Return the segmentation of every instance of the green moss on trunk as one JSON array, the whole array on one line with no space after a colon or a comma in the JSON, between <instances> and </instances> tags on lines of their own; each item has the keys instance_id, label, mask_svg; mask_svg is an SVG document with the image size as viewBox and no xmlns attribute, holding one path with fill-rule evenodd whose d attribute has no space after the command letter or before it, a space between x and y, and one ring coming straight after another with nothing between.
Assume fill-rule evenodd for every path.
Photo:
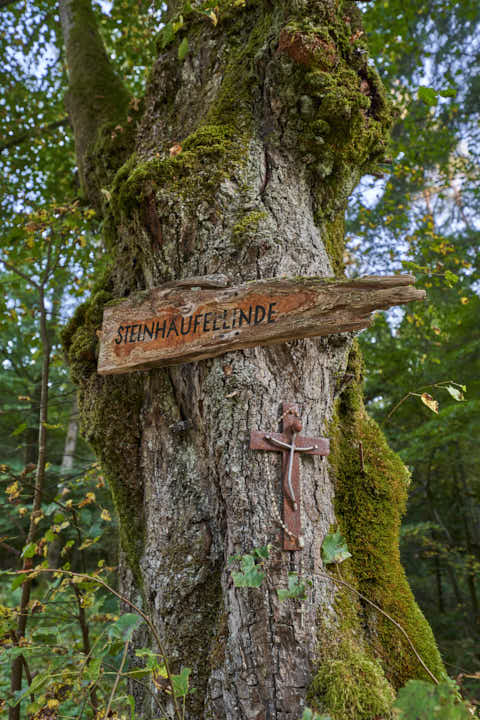
<instances>
[{"instance_id":1,"label":"green moss on trunk","mask_svg":"<svg viewBox=\"0 0 480 720\"><path fill-rule=\"evenodd\" d=\"M408 485L410 480L408 471L399 458L388 446L381 430L365 411L361 388L361 362L358 349L354 348L351 354L348 371L355 374L355 380L344 392L338 402L335 421L332 425L332 454L330 458L335 475L335 507L340 527L347 540L353 558L349 562L359 590L403 626L423 660L437 678L443 677L445 672L431 629L415 601L400 562L399 537L401 517L405 509ZM389 620L367 605L364 609L369 629L372 650L381 661L388 678L397 689L411 678L429 679L404 638Z\"/></svg>"},{"instance_id":2,"label":"green moss on trunk","mask_svg":"<svg viewBox=\"0 0 480 720\"><path fill-rule=\"evenodd\" d=\"M99 130L106 123L111 123L112 127L125 121L130 97L123 83L114 70L105 50L90 0L67 0L62 5L62 22L64 33L69 79L69 88L66 98L66 102L73 125L75 137L75 146L82 188L93 206L99 207L99 188L95 180L95 170L89 157L96 143Z\"/></svg>"},{"instance_id":3,"label":"green moss on trunk","mask_svg":"<svg viewBox=\"0 0 480 720\"><path fill-rule=\"evenodd\" d=\"M79 388L80 425L82 434L92 446L101 463L112 494L119 519L121 543L138 586L143 587L139 563L143 547L143 486L140 468L139 448L140 444L140 411L144 396L143 373L134 373L124 377L101 377L97 374L98 336L101 327L104 305L112 299L111 291L98 288L89 300L78 308L73 318L63 330L62 339L72 378ZM101 281L108 287L108 280Z\"/></svg>"}]
</instances>

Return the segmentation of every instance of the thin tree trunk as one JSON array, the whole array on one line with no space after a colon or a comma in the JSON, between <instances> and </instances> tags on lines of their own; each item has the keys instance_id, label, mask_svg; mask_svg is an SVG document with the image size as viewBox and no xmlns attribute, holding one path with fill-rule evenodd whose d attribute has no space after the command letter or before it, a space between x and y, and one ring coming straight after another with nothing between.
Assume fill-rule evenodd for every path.
<instances>
[{"instance_id":1,"label":"thin tree trunk","mask_svg":"<svg viewBox=\"0 0 480 720\"><path fill-rule=\"evenodd\" d=\"M474 561L476 558L476 547L472 537L472 530L471 515L469 507L469 501L466 495L466 482L460 449L457 445L457 457L459 461L453 471L454 476L459 493L459 497L462 503L462 515L464 531L465 543L467 554L467 566L466 570L467 584L469 592L473 618L473 627L478 627L480 624L480 606L476 587L477 575L473 568Z\"/></svg>"},{"instance_id":2,"label":"thin tree trunk","mask_svg":"<svg viewBox=\"0 0 480 720\"><path fill-rule=\"evenodd\" d=\"M74 462L77 444L79 424L78 415L78 404L76 396L74 394L72 405L65 441L60 473L65 473L72 470Z\"/></svg>"},{"instance_id":3,"label":"thin tree trunk","mask_svg":"<svg viewBox=\"0 0 480 720\"><path fill-rule=\"evenodd\" d=\"M25 544L27 545L34 542L38 526L36 522L40 512L45 478L47 430L46 426L48 419L48 390L50 355L50 347L47 323L47 312L45 304L44 289L38 287L40 315L40 332L43 360L42 365L41 390L39 414L38 451L32 511L30 517L29 529ZM29 613L28 608L31 589L31 581L27 579L23 584L16 631L17 644L25 635ZM22 671L24 664L24 656L19 656L12 661L11 676L11 690L13 694L22 688ZM20 720L20 705L9 708L9 720ZM26 570L32 567L32 559L25 558L22 569Z\"/></svg>"},{"instance_id":4,"label":"thin tree trunk","mask_svg":"<svg viewBox=\"0 0 480 720\"><path fill-rule=\"evenodd\" d=\"M60 470L61 475L67 473L72 470L74 462L78 436L79 427L78 410L78 402L75 394L73 401L65 439L64 448ZM62 543L59 536L55 535L54 539L49 543L47 557L49 568L57 568L59 564Z\"/></svg>"},{"instance_id":5,"label":"thin tree trunk","mask_svg":"<svg viewBox=\"0 0 480 720\"><path fill-rule=\"evenodd\" d=\"M348 696L361 699L372 718L388 714L395 687L423 672L392 626L361 608L322 574L321 546L326 533L341 525L354 557L346 571L352 582L405 626L434 673L443 669L430 631L414 602L399 563L398 528L405 497L406 473L362 408L360 365L351 333L239 351L215 359L116 377L99 377L96 371L97 338L104 302L171 280L226 271L239 282L281 275L329 275L342 272L343 218L348 196L360 177L383 155L390 115L380 82L356 40L361 37L360 15L351 2L338 9L330 0L313 3L297 2L236 4L214 11L215 17L194 13L158 58L151 75L130 156L102 197L112 268L106 284L63 334L73 377L79 386L83 430L101 458L119 513L123 553L122 590L149 610L163 637L174 673L190 666L195 693L187 699L186 717L222 720L282 720L300 718L308 693L312 705L348 720L353 708L333 708L328 685L333 683L343 698L342 679L329 677L332 658L352 680ZM249 449L250 430L277 430L283 401L298 403L307 435L332 437L331 463L313 457L301 460L301 498L304 547L301 552L283 552L279 540L280 460ZM273 547L266 580L259 589L235 588L228 558L271 543ZM306 601L279 601L277 589L286 586L289 571L310 579ZM148 719L156 711L149 695L137 695L137 715ZM78 145L94 144L79 114L74 124ZM110 137L103 149L94 146L104 168L117 153ZM347 365L355 382L338 398ZM180 46L189 52L179 61ZM363 463L357 452L362 441Z\"/></svg>"}]
</instances>

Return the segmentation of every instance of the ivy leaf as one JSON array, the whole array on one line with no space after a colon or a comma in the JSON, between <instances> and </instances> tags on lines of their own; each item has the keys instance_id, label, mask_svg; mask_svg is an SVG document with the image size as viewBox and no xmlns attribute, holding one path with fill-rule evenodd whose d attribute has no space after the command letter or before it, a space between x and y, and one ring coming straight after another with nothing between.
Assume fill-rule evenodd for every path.
<instances>
[{"instance_id":1,"label":"ivy leaf","mask_svg":"<svg viewBox=\"0 0 480 720\"><path fill-rule=\"evenodd\" d=\"M439 410L438 400L437 402L430 394L426 393L422 393L421 395L421 399L424 404L431 410L435 413L438 414Z\"/></svg>"},{"instance_id":2,"label":"ivy leaf","mask_svg":"<svg viewBox=\"0 0 480 720\"><path fill-rule=\"evenodd\" d=\"M235 587L260 587L266 574L260 570L260 566L256 564L254 556L250 554L245 554L241 560L241 572L232 571L232 577Z\"/></svg>"},{"instance_id":3,"label":"ivy leaf","mask_svg":"<svg viewBox=\"0 0 480 720\"><path fill-rule=\"evenodd\" d=\"M185 58L189 50L188 38L185 37L180 44L179 48L178 49L178 59L181 61Z\"/></svg>"},{"instance_id":4,"label":"ivy leaf","mask_svg":"<svg viewBox=\"0 0 480 720\"><path fill-rule=\"evenodd\" d=\"M176 675L172 675L172 681L175 697L184 697L188 694L189 688L189 677L191 673L191 668L185 667L181 669L181 673Z\"/></svg>"},{"instance_id":5,"label":"ivy leaf","mask_svg":"<svg viewBox=\"0 0 480 720\"><path fill-rule=\"evenodd\" d=\"M305 590L305 583L299 581L298 574L294 572L288 572L288 589L277 589L278 598L281 601L291 598L305 599L306 595Z\"/></svg>"},{"instance_id":6,"label":"ivy leaf","mask_svg":"<svg viewBox=\"0 0 480 720\"><path fill-rule=\"evenodd\" d=\"M426 681L410 680L399 692L394 707L397 711L401 720L466 720L472 717L459 695L458 689L453 681L449 680L442 682L435 686Z\"/></svg>"},{"instance_id":7,"label":"ivy leaf","mask_svg":"<svg viewBox=\"0 0 480 720\"><path fill-rule=\"evenodd\" d=\"M421 86L418 89L418 95L419 99L423 101L427 106L432 107L437 105L438 101L437 93L435 89L427 87Z\"/></svg>"},{"instance_id":8,"label":"ivy leaf","mask_svg":"<svg viewBox=\"0 0 480 720\"><path fill-rule=\"evenodd\" d=\"M317 713L313 711L309 708L305 708L303 713L302 716L301 720L331 720L330 716L322 715L321 716Z\"/></svg>"},{"instance_id":9,"label":"ivy leaf","mask_svg":"<svg viewBox=\"0 0 480 720\"><path fill-rule=\"evenodd\" d=\"M339 531L326 535L322 544L321 552L324 564L340 563L352 556L348 550L348 547L345 540Z\"/></svg>"},{"instance_id":10,"label":"ivy leaf","mask_svg":"<svg viewBox=\"0 0 480 720\"><path fill-rule=\"evenodd\" d=\"M458 402L464 401L464 396L461 390L451 385L446 385L445 388L450 395Z\"/></svg>"},{"instance_id":11,"label":"ivy leaf","mask_svg":"<svg viewBox=\"0 0 480 720\"><path fill-rule=\"evenodd\" d=\"M265 560L269 558L271 550L271 544L268 544L268 545L257 548L254 549L254 553L260 558Z\"/></svg>"}]
</instances>

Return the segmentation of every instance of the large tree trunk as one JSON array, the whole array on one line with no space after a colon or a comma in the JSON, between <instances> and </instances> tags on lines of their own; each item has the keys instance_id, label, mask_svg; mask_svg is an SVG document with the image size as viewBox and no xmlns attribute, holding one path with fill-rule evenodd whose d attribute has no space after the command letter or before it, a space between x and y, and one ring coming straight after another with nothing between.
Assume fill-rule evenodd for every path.
<instances>
[{"instance_id":1,"label":"large tree trunk","mask_svg":"<svg viewBox=\"0 0 480 720\"><path fill-rule=\"evenodd\" d=\"M187 703L188 718L296 720L307 702L339 719L387 717L394 687L424 673L403 637L387 619L324 576L320 550L324 535L337 526L345 533L353 559L344 564L343 576L401 623L433 673L443 672L431 633L413 599L398 560L398 528L409 476L362 409L360 364L350 333L234 352L212 360L114 377L99 377L96 372L97 336L105 301L178 278L224 272L241 281L281 275L340 275L346 200L361 176L384 155L390 113L378 76L369 64L356 7L348 2L278 2L220 3L217 26L206 16L194 12L154 65L135 135L131 131L135 121L124 119L124 132L103 126L90 137L88 128L74 127L81 140L83 186L105 213L105 241L113 261L108 278L65 330L65 340L73 375L79 385L83 430L98 452L108 476L120 518L123 554L122 591L145 605L165 640L173 670L192 667L195 691ZM282 552L277 519L280 506L280 459L249 450L251 429L277 430L282 400L300 405L307 435L331 437L334 448L329 462L307 457L300 461L305 549L296 553ZM234 587L227 559L268 543L274 544L267 580L259 590ZM288 571L299 572L313 582L302 606L296 599L280 603L275 589L286 586ZM151 717L151 698L138 696L138 717ZM188 37L188 54L179 61L178 46ZM109 192L99 195L95 186L103 183Z\"/></svg>"}]
</instances>

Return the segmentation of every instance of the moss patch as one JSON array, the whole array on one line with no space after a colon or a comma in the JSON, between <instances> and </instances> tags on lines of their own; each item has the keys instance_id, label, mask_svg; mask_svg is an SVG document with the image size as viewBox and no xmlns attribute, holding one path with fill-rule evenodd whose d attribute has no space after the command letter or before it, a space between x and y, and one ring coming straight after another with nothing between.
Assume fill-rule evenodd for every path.
<instances>
[{"instance_id":1,"label":"moss patch","mask_svg":"<svg viewBox=\"0 0 480 720\"><path fill-rule=\"evenodd\" d=\"M356 346L351 354L348 371L355 374L355 380L344 392L339 400L331 430L332 452L330 459L334 470L336 489L335 503L336 515L353 557L348 562L360 592L377 604L403 626L426 665L440 679L446 674L430 627L416 604L400 562L399 545L399 529L406 502L409 473L398 457L388 446L383 434L374 421L368 417L364 408L361 390L361 362ZM409 678L429 679L402 635L389 620L366 604L363 610L372 652L380 659L387 678L395 688L402 687ZM359 442L362 444L364 465L362 470Z\"/></svg>"},{"instance_id":2,"label":"moss patch","mask_svg":"<svg viewBox=\"0 0 480 720\"><path fill-rule=\"evenodd\" d=\"M337 648L336 656L323 663L317 673L312 684L310 702L323 712L328 712L334 720L371 720L377 717L387 720L392 717L391 708L395 695L379 664L370 659L364 651L349 640L344 640Z\"/></svg>"},{"instance_id":3,"label":"moss patch","mask_svg":"<svg viewBox=\"0 0 480 720\"><path fill-rule=\"evenodd\" d=\"M267 213L263 211L253 211L246 214L234 225L232 232L233 243L237 248L241 248L256 232L261 221L268 217Z\"/></svg>"}]
</instances>

